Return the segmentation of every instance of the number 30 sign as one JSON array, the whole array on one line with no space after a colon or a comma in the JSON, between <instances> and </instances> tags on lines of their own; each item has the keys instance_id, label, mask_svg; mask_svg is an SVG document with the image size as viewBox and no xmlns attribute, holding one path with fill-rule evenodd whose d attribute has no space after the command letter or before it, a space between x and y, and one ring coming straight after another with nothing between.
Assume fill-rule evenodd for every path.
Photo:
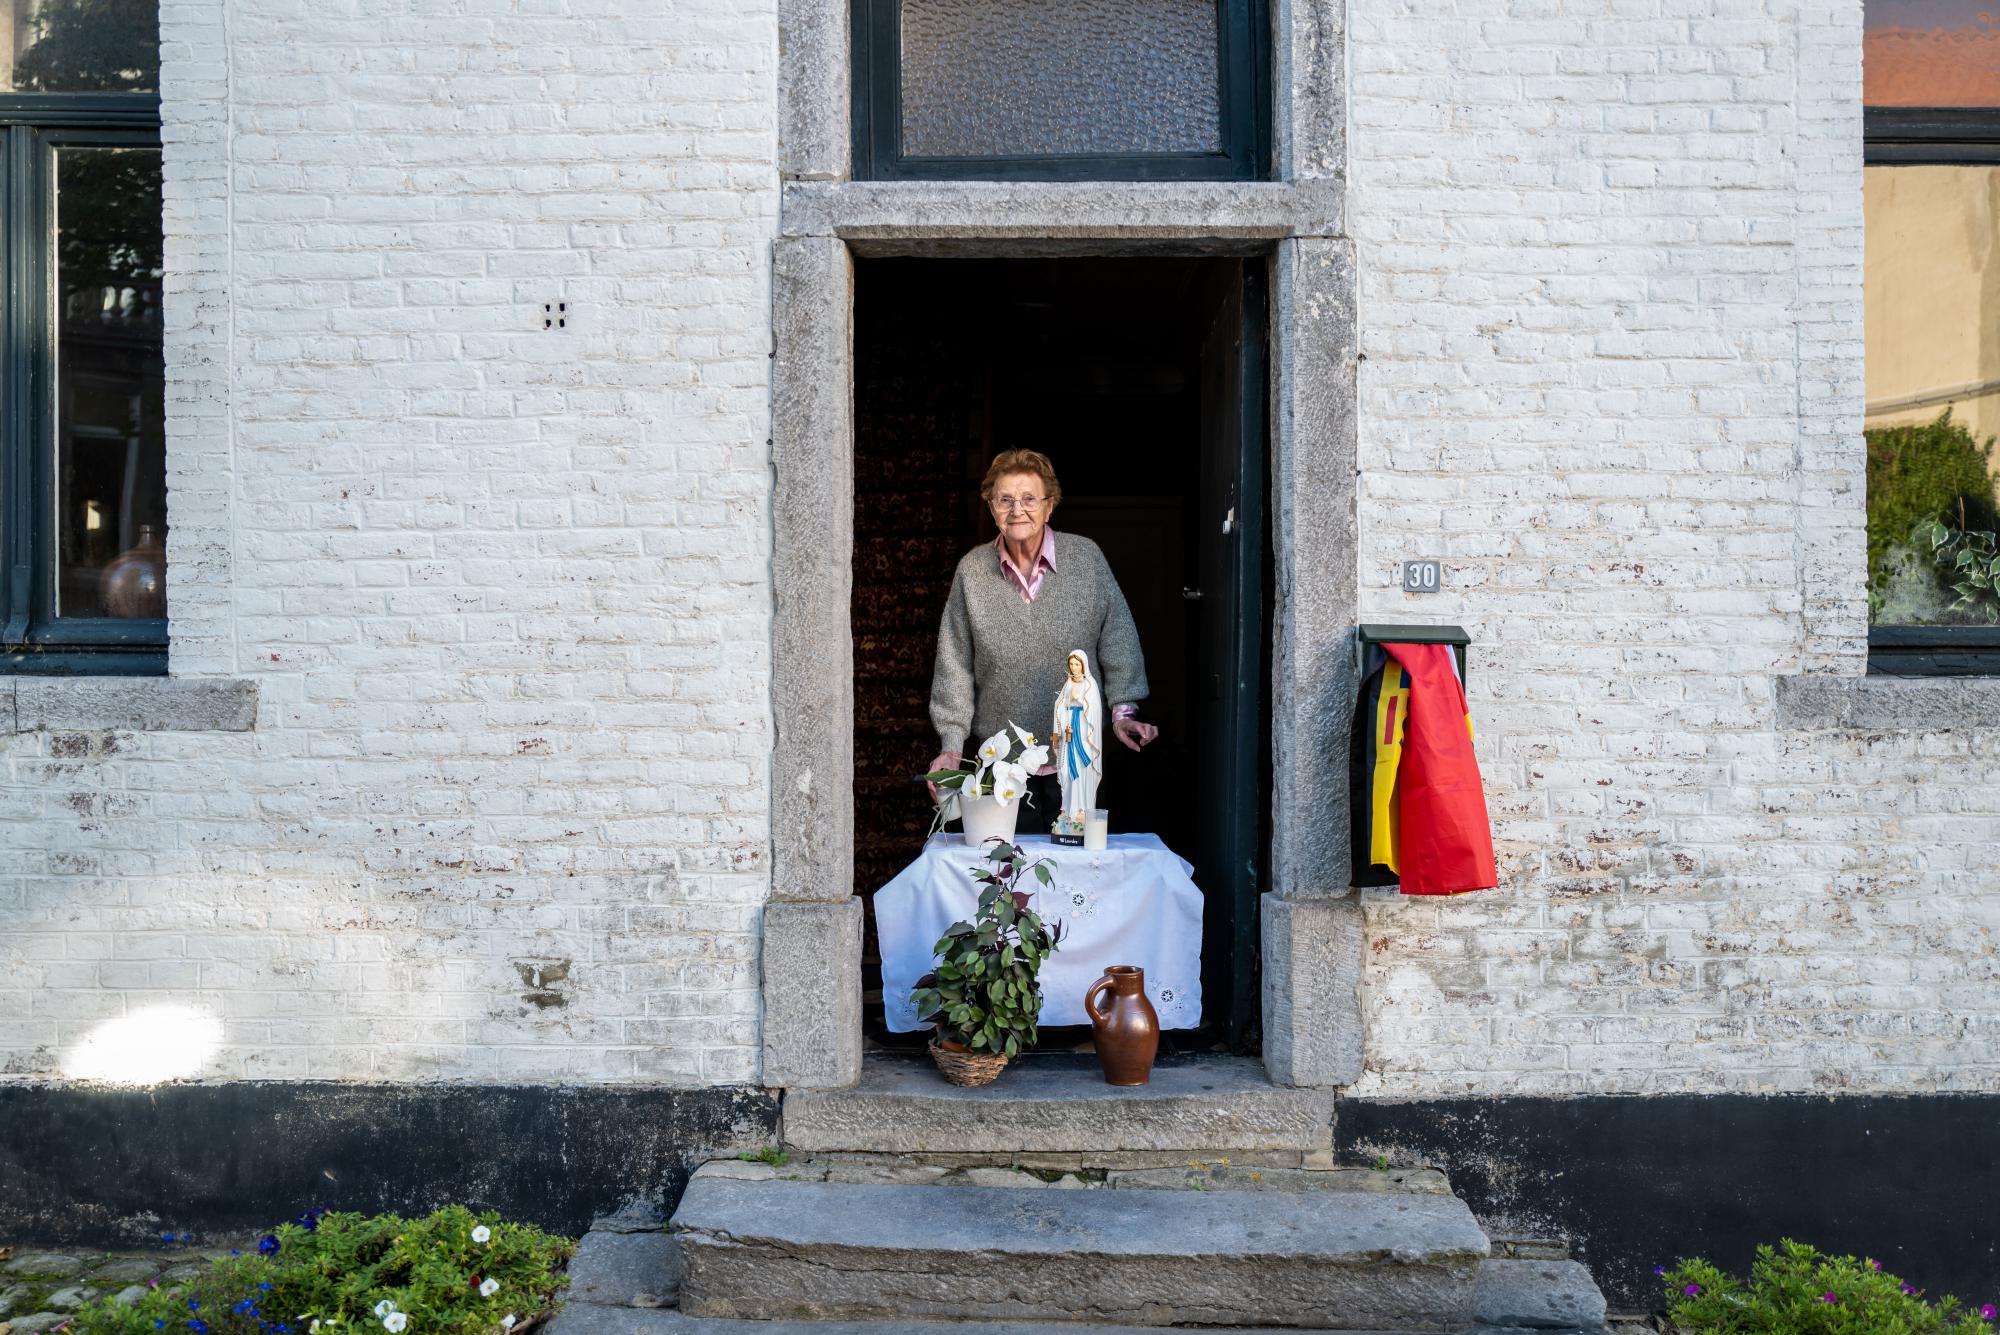
<instances>
[{"instance_id":1,"label":"number 30 sign","mask_svg":"<svg viewBox=\"0 0 2000 1335\"><path fill-rule=\"evenodd\" d=\"M1436 560L1407 560L1402 562L1402 587L1405 592L1432 593L1440 590L1440 563Z\"/></svg>"}]
</instances>

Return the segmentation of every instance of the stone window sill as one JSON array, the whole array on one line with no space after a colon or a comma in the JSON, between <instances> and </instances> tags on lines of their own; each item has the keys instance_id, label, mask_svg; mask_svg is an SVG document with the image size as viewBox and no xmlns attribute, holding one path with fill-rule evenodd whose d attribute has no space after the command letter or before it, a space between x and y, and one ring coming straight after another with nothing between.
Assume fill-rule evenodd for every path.
<instances>
[{"instance_id":1,"label":"stone window sill","mask_svg":"<svg viewBox=\"0 0 2000 1335\"><path fill-rule=\"evenodd\" d=\"M57 731L251 731L256 724L259 688L250 681L210 678L86 677L0 678L0 718L8 732Z\"/></svg>"},{"instance_id":2,"label":"stone window sill","mask_svg":"<svg viewBox=\"0 0 2000 1335\"><path fill-rule=\"evenodd\" d=\"M1777 715L1780 728L1791 730L1932 731L1971 728L2000 728L2000 677L1928 677L1801 675L1777 680Z\"/></svg>"}]
</instances>

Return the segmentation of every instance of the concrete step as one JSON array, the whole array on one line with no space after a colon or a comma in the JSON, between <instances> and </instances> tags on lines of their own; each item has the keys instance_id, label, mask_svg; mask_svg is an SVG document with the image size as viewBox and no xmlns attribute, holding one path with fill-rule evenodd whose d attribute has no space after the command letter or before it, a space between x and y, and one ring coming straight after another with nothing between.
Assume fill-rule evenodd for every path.
<instances>
[{"instance_id":1,"label":"concrete step","mask_svg":"<svg viewBox=\"0 0 2000 1335\"><path fill-rule=\"evenodd\" d=\"M688 1316L766 1320L1099 1322L1150 1327L1195 1324L1361 1331L1458 1332L1475 1324L1475 1280L1488 1243L1462 1201L1443 1195L1338 1191L1278 1192L1123 1190L876 1185L703 1176L693 1179L670 1224L682 1268L681 1311Z\"/></svg>"},{"instance_id":2,"label":"concrete step","mask_svg":"<svg viewBox=\"0 0 2000 1335\"><path fill-rule=\"evenodd\" d=\"M869 1056L859 1085L845 1090L788 1091L782 1108L785 1145L806 1152L867 1152L905 1155L936 1162L1009 1162L1032 1167L1167 1167L1193 1156L1227 1155L1233 1163L1278 1166L1331 1166L1333 1092L1273 1085L1259 1061L1233 1057L1205 1056L1178 1059L1156 1067L1148 1086L1121 1088L1104 1084L1093 1057L1047 1056L1017 1061L992 1085L969 1090L948 1084L925 1059Z\"/></svg>"},{"instance_id":3,"label":"concrete step","mask_svg":"<svg viewBox=\"0 0 2000 1335\"><path fill-rule=\"evenodd\" d=\"M951 1335L1157 1335L1158 1328L1071 1322L954 1322L761 1321L693 1317L673 1310L642 1310L571 1304L551 1324L546 1335L937 1335L941 1331ZM1547 1329L1475 1325L1461 1335L1602 1335L1597 1329L1565 1331ZM1332 1332L1258 1326L1228 1328L1229 1335L1255 1335L1283 1330L1283 1335L1336 1335ZM1413 1332L1344 1332L1337 1335L1418 1335Z\"/></svg>"}]
</instances>

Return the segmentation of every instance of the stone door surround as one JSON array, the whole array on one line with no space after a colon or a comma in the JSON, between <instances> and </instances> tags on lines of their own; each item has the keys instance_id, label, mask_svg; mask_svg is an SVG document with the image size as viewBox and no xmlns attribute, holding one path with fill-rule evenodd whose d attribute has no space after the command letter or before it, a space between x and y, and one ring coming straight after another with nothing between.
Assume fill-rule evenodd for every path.
<instances>
[{"instance_id":1,"label":"stone door surround","mask_svg":"<svg viewBox=\"0 0 2000 1335\"><path fill-rule=\"evenodd\" d=\"M1345 754L1354 681L1350 643L1356 616L1354 263L1343 229L1344 108L1340 99L1341 6L1328 0L1277 0L1273 28L1280 181L1243 183L860 182L847 180L847 0L781 0L781 168L787 176L774 252L773 313L773 889L763 920L763 1085L839 1089L860 1079L861 906L852 886L854 724L850 619L853 502L852 330L855 256L1099 256L1165 254L1264 254L1272 260L1271 523L1276 562L1273 668L1273 826L1262 927L1264 1059L1275 1082L1313 1087L1351 1083L1361 1073L1360 912L1349 881Z\"/></svg>"}]
</instances>

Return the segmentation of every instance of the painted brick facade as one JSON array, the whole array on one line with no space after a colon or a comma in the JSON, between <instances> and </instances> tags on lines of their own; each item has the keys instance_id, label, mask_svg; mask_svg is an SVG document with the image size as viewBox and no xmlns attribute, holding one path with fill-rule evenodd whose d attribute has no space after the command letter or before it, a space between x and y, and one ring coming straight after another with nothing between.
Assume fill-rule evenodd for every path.
<instances>
[{"instance_id":1,"label":"painted brick facade","mask_svg":"<svg viewBox=\"0 0 2000 1335\"><path fill-rule=\"evenodd\" d=\"M1352 7L1352 223L1360 265L1362 606L1375 617L1462 621L1474 635L1469 681L1507 890L1447 903L1368 893L1368 1071L1358 1090L1375 1094L2000 1090L2000 735L1991 730L1791 731L1777 723L1776 680L1797 673L1859 674L1866 636L1862 534L1861 5L1755 0L1477 0L1445 7L1359 0ZM1418 599L1392 588L1398 558L1418 553L1444 559L1446 592Z\"/></svg>"},{"instance_id":2,"label":"painted brick facade","mask_svg":"<svg viewBox=\"0 0 2000 1335\"><path fill-rule=\"evenodd\" d=\"M0 1070L54 1073L101 1024L172 1003L220 1017L219 1046L183 1075L754 1082L757 1065L757 921L768 883L769 246L776 214L776 10L753 0L675 0L663 5L170 0L163 12L170 342L173 671L252 680L262 696L255 732L26 733L7 741L0 809ZM567 327L543 330L543 304L559 302Z\"/></svg>"}]
</instances>

